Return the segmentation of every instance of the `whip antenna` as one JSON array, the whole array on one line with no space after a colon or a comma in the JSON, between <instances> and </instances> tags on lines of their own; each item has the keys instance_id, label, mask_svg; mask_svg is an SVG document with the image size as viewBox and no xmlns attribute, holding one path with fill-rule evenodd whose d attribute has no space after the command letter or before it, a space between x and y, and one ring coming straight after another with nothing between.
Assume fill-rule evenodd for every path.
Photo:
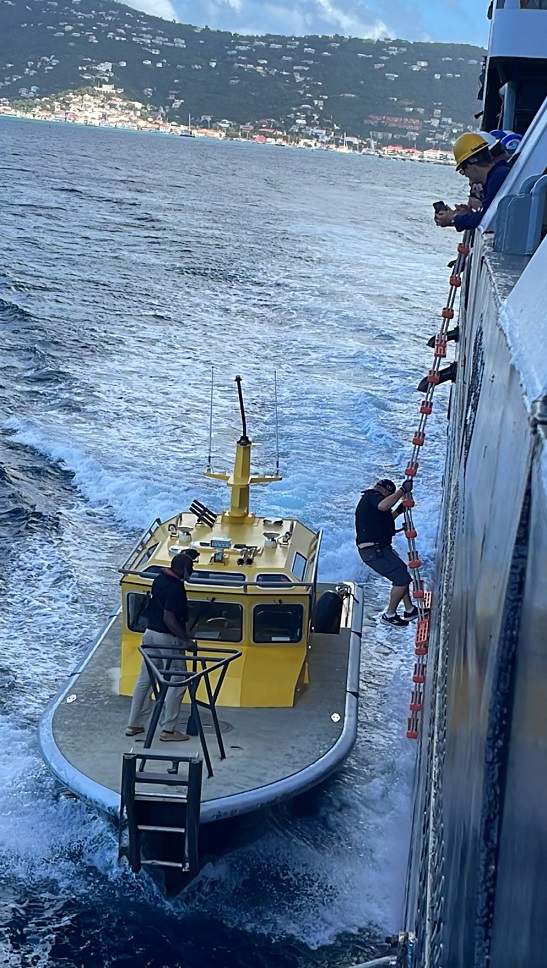
<instances>
[{"instance_id":1,"label":"whip antenna","mask_svg":"<svg viewBox=\"0 0 547 968\"><path fill-rule=\"evenodd\" d=\"M247 436L246 418L241 384L241 377L236 375L235 380L237 387L242 425L242 434L238 442L244 446L248 446L251 442Z\"/></svg>"},{"instance_id":2,"label":"whip antenna","mask_svg":"<svg viewBox=\"0 0 547 968\"><path fill-rule=\"evenodd\" d=\"M274 369L274 395L275 417L276 448L276 459L275 474L278 475L279 473L279 438L278 415L277 385L277 375Z\"/></svg>"},{"instance_id":3,"label":"whip antenna","mask_svg":"<svg viewBox=\"0 0 547 968\"><path fill-rule=\"evenodd\" d=\"M212 432L213 410L213 400L214 378L214 365L211 368L211 380L210 403L209 439L209 449L207 466L207 470L211 472L212 466Z\"/></svg>"}]
</instances>

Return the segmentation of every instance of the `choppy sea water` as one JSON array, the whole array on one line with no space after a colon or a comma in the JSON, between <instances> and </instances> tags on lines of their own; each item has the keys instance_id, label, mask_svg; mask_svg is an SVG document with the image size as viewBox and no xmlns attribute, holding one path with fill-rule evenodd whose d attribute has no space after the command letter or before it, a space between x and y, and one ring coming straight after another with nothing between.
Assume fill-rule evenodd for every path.
<instances>
[{"instance_id":1,"label":"choppy sea water","mask_svg":"<svg viewBox=\"0 0 547 968\"><path fill-rule=\"evenodd\" d=\"M401 634L377 625L388 586L366 572L354 549L353 511L361 489L381 475L402 478L417 417L417 384L432 359L424 340L437 330L456 235L434 228L430 201L452 196L456 185L451 169L364 157L4 120L0 122L2 222L0 274L0 570L3 602L0 629L0 954L9 968L103 968L130 963L148 968L338 966L381 952L383 935L399 929L411 808L414 746L404 737L414 651L412 630ZM152 519L175 513L196 497L222 507L222 487L201 478L209 445L208 415L211 365L215 371L213 454L217 469L229 462L239 426L233 377L242 374L257 467L273 470L275 456L274 371L277 375L282 482L253 494L260 512L291 514L325 531L320 578L367 581L359 740L345 768L320 792L308 814L273 813L255 838L208 865L183 897L167 903L150 884L117 867L115 833L103 819L59 790L38 756L36 725L42 711L119 598L117 566ZM429 429L416 496L419 545L427 568L432 567L446 425L440 401Z\"/></svg>"}]
</instances>

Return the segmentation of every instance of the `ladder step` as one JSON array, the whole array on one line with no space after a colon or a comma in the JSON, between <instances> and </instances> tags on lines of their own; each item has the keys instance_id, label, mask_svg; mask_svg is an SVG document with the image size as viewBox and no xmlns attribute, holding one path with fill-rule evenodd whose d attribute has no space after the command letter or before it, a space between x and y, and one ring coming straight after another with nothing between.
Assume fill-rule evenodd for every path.
<instances>
[{"instance_id":1,"label":"ladder step","mask_svg":"<svg viewBox=\"0 0 547 968\"><path fill-rule=\"evenodd\" d=\"M182 827L161 826L153 825L145 825L137 824L137 830L143 831L162 832L171 833L186 834L186 828Z\"/></svg>"},{"instance_id":2,"label":"ladder step","mask_svg":"<svg viewBox=\"0 0 547 968\"><path fill-rule=\"evenodd\" d=\"M159 785L186 788L188 787L188 782L181 779L178 775L162 774L157 773L155 774L140 771L136 773L136 784L140 784Z\"/></svg>"},{"instance_id":3,"label":"ladder step","mask_svg":"<svg viewBox=\"0 0 547 968\"><path fill-rule=\"evenodd\" d=\"M144 859L141 861L142 865L166 867L175 868L183 870L188 870L188 865L183 863L160 860L150 859Z\"/></svg>"},{"instance_id":4,"label":"ladder step","mask_svg":"<svg viewBox=\"0 0 547 968\"><path fill-rule=\"evenodd\" d=\"M135 794L134 801L140 803L155 803L182 804L187 804L187 797L181 796L146 794Z\"/></svg>"}]
</instances>

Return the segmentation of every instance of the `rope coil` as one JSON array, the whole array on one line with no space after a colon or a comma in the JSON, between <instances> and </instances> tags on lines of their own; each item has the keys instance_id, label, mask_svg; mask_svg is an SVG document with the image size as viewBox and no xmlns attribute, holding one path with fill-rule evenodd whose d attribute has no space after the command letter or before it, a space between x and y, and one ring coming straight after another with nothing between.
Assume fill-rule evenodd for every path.
<instances>
[{"instance_id":1,"label":"rope coil","mask_svg":"<svg viewBox=\"0 0 547 968\"><path fill-rule=\"evenodd\" d=\"M413 520L412 509L415 505L414 498L407 494L402 502L404 509L404 530L408 543L408 565L412 575L412 593L418 612L414 651L418 659L414 666L412 680L415 685L411 692L406 736L410 739L418 739L420 734L420 715L423 710L426 675L430 625L429 612L431 605L432 593L425 590L424 583L420 570L422 565L416 545L417 532ZM420 417L418 426L412 439L413 450L405 471L406 478L413 480L419 471L418 457L426 439L425 429L427 421L433 410L433 396L435 388L440 382L439 369L447 351L447 334L449 322L454 318L454 301L462 283L461 277L470 249L471 231L465 231L462 242L457 245L457 257L454 263L450 263L451 271L447 304L441 311L441 326L434 342L434 360L427 376L427 390L419 408Z\"/></svg>"}]
</instances>

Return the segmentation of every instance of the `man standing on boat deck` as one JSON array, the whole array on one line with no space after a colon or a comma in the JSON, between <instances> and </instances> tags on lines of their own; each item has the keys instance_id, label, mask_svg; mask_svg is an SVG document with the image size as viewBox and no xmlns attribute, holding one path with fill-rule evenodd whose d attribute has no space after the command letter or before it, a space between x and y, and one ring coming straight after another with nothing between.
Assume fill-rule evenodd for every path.
<instances>
[{"instance_id":1,"label":"man standing on boat deck","mask_svg":"<svg viewBox=\"0 0 547 968\"><path fill-rule=\"evenodd\" d=\"M172 659L170 670L186 671L185 651L195 651L196 645L187 632L188 605L184 582L192 573L193 562L199 553L193 550L175 555L169 568L162 568L161 572L153 581L147 628L142 639L142 645L153 647L155 652L161 652L161 646L178 646L181 650L181 658L172 658L174 652L165 650L164 658L153 659L154 663L161 672L167 659ZM145 731L145 724L152 712L151 684L146 664L143 659L133 695L128 725L125 731L127 736L135 736ZM188 735L182 728L182 721L188 718L180 702L186 689L183 685L168 688L162 715L160 740L180 742L190 739Z\"/></svg>"},{"instance_id":2,"label":"man standing on boat deck","mask_svg":"<svg viewBox=\"0 0 547 968\"><path fill-rule=\"evenodd\" d=\"M386 624L396 628L407 628L410 621L418 617L418 609L412 603L409 593L411 578L407 568L403 561L391 547L393 537L395 533L395 518L404 511L402 505L395 509L397 502L412 490L412 480L405 480L399 489L390 479L381 479L370 489L364 490L355 512L357 547L361 558L365 564L377 573L390 580L393 586L386 611L382 614L381 619ZM402 600L405 608L402 619L397 613L397 607Z\"/></svg>"}]
</instances>

